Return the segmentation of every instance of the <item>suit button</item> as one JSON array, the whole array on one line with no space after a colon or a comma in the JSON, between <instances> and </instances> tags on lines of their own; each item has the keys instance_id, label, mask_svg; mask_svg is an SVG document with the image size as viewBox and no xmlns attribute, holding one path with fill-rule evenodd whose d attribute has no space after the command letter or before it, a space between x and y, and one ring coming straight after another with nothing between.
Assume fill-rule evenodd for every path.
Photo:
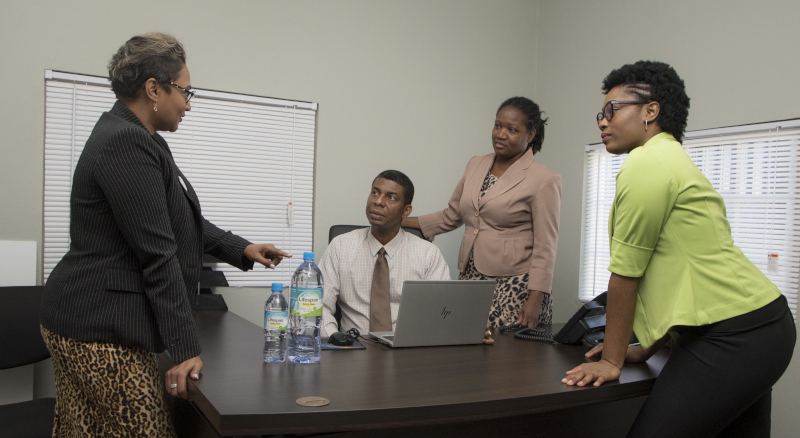
<instances>
[{"instance_id":1,"label":"suit button","mask_svg":"<svg viewBox=\"0 0 800 438\"><path fill-rule=\"evenodd\" d=\"M474 231L474 235L475 233L477 236L478 232L478 229L475 229Z\"/></svg>"},{"instance_id":2,"label":"suit button","mask_svg":"<svg viewBox=\"0 0 800 438\"><path fill-rule=\"evenodd\" d=\"M475 216L478 217L479 216L479 212L477 211L475 211Z\"/></svg>"}]
</instances>

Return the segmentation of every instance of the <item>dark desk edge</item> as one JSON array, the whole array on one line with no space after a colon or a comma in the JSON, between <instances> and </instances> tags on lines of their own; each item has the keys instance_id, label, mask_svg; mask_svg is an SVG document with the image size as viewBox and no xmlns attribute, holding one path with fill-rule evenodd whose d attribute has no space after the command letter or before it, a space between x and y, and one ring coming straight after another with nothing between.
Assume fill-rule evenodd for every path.
<instances>
[{"instance_id":1,"label":"dark desk edge","mask_svg":"<svg viewBox=\"0 0 800 438\"><path fill-rule=\"evenodd\" d=\"M656 379L652 378L627 383L611 382L599 387L574 387L572 391L513 399L424 406L384 408L344 411L314 412L313 420L306 425L297 426L296 415L289 414L269 419L269 434L292 434L370 430L403 427L440 425L537 414L621 400L648 395ZM222 415L191 381L188 387L191 398L191 405L201 412L206 421L222 436L256 434L265 433L263 415Z\"/></svg>"}]
</instances>

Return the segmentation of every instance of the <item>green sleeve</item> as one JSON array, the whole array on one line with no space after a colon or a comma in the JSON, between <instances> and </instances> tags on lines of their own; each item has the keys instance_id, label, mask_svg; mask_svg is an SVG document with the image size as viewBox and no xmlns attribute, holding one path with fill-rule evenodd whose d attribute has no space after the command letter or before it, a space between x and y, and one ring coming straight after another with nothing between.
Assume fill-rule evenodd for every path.
<instances>
[{"instance_id":1,"label":"green sleeve","mask_svg":"<svg viewBox=\"0 0 800 438\"><path fill-rule=\"evenodd\" d=\"M663 227L675 203L677 192L675 179L666 167L652 153L637 147L628 157L618 173L615 197L609 224L611 262L608 270L619 275L631 277L640 277L644 274Z\"/></svg>"}]
</instances>

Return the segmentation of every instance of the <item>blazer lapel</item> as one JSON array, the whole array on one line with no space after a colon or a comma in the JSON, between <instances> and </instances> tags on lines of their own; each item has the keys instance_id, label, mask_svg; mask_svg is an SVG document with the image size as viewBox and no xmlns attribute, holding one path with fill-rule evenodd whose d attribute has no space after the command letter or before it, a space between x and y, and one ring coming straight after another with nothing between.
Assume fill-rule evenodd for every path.
<instances>
[{"instance_id":1,"label":"blazer lapel","mask_svg":"<svg viewBox=\"0 0 800 438\"><path fill-rule=\"evenodd\" d=\"M513 164L509 168L486 193L481 200L481 205L485 204L493 199L510 190L524 180L526 175L525 171L535 160L532 154L526 152L522 157Z\"/></svg>"},{"instance_id":2,"label":"blazer lapel","mask_svg":"<svg viewBox=\"0 0 800 438\"><path fill-rule=\"evenodd\" d=\"M159 145L165 149L170 159L174 172L177 172L179 182L183 189L183 191L196 213L201 216L202 214L199 199L189 181L183 174L175 162L168 145L161 135L155 134L153 137Z\"/></svg>"},{"instance_id":3,"label":"blazer lapel","mask_svg":"<svg viewBox=\"0 0 800 438\"><path fill-rule=\"evenodd\" d=\"M479 204L478 199L483 182L494 162L494 154L490 155L484 156L477 166L474 172L472 172L469 181L466 181L464 189L467 193L471 193L471 200L476 211L479 210Z\"/></svg>"},{"instance_id":4,"label":"blazer lapel","mask_svg":"<svg viewBox=\"0 0 800 438\"><path fill-rule=\"evenodd\" d=\"M184 190L184 192L189 200L190 200L194 208L200 213L200 208L199 199L190 183L178 168L176 166L177 172L178 170L179 181Z\"/></svg>"}]
</instances>

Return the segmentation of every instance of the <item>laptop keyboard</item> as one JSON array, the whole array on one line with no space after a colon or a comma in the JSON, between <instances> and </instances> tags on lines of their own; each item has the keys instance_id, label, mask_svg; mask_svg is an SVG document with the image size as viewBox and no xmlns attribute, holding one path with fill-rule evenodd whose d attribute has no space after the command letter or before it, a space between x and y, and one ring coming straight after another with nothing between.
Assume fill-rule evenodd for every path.
<instances>
[{"instance_id":1,"label":"laptop keyboard","mask_svg":"<svg viewBox=\"0 0 800 438\"><path fill-rule=\"evenodd\" d=\"M394 335L386 335L382 337L387 340L392 341L394 340Z\"/></svg>"}]
</instances>

